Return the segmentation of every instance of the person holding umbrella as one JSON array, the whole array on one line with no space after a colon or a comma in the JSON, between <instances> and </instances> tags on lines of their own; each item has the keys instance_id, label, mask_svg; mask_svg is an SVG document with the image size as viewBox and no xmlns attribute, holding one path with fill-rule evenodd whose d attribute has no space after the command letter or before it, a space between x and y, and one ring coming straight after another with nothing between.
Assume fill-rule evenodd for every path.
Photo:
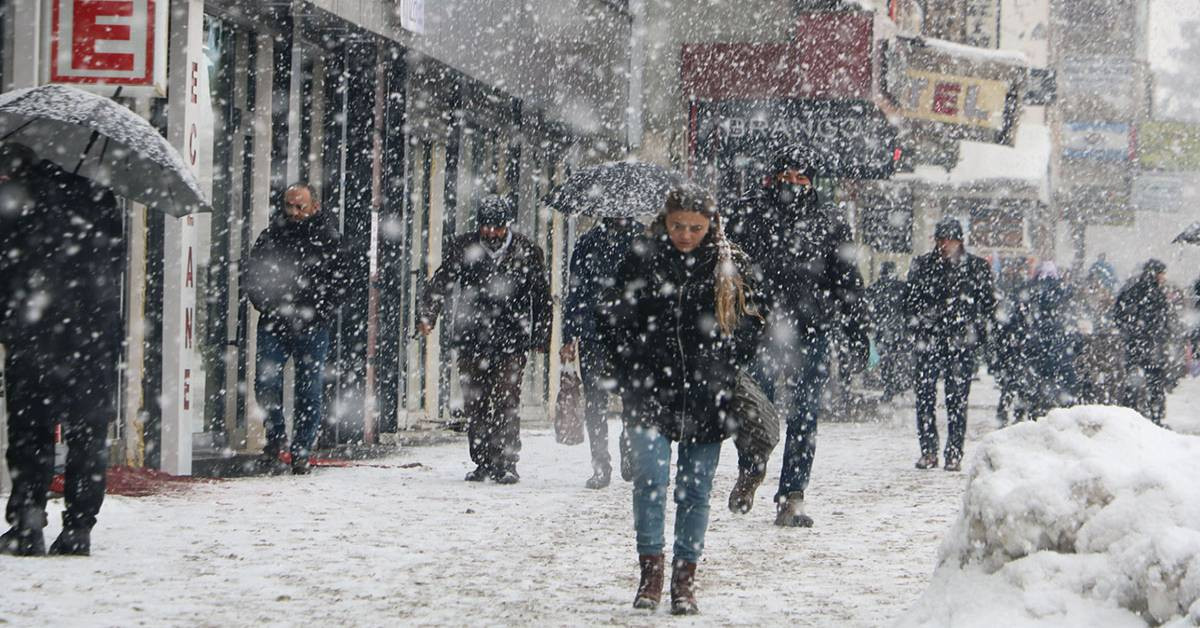
<instances>
[{"instance_id":1,"label":"person holding umbrella","mask_svg":"<svg viewBox=\"0 0 1200 628\"><path fill-rule=\"evenodd\" d=\"M634 238L644 232L644 226L631 217L603 217L577 241L571 255L569 289L564 308L563 345L559 355L563 362L571 362L578 358L585 400L584 417L589 442L593 474L585 484L587 488L602 489L610 483L612 470L608 442L607 402L609 394L615 392L612 357L605 351L605 345L597 327L594 312L603 291L615 281L614 275L619 264L626 255ZM626 437L623 429L621 440L621 474L623 479L630 480Z\"/></svg>"},{"instance_id":2,"label":"person holding umbrella","mask_svg":"<svg viewBox=\"0 0 1200 628\"><path fill-rule=\"evenodd\" d=\"M0 342L7 348L5 368L9 447L5 453L13 484L4 515L11 527L0 536L0 555L35 556L46 554L42 529L47 525L46 504L55 461L55 425L60 423L67 446L62 530L49 549L50 555L90 555L90 534L102 504L106 485L108 424L117 415L118 366L122 356L121 282L125 250L122 216L111 191L38 158L32 148L11 142L0 147L0 258Z\"/></svg>"},{"instance_id":3,"label":"person holding umbrella","mask_svg":"<svg viewBox=\"0 0 1200 628\"><path fill-rule=\"evenodd\" d=\"M751 362L764 324L747 257L725 238L714 199L704 190L690 183L673 188L647 236L636 238L617 270L614 284L605 290L598 323L605 341L622 366L619 375L633 471L633 511L641 578L634 600L635 608L654 609L660 601L664 575L664 530L672 442L678 443L671 606L672 614L698 613L693 587L697 564L703 549L709 514L709 499L739 371Z\"/></svg>"}]
</instances>

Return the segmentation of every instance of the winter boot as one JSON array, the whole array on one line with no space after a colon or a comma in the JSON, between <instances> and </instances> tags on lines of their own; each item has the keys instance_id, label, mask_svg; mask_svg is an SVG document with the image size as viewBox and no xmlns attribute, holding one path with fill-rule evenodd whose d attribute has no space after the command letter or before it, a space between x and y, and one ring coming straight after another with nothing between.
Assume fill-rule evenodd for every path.
<instances>
[{"instance_id":1,"label":"winter boot","mask_svg":"<svg viewBox=\"0 0 1200 628\"><path fill-rule=\"evenodd\" d=\"M479 464L475 469L467 473L463 480L469 482L482 482L491 474L487 467Z\"/></svg>"},{"instance_id":2,"label":"winter boot","mask_svg":"<svg viewBox=\"0 0 1200 628\"><path fill-rule=\"evenodd\" d=\"M45 513L30 509L18 513L15 524L6 532L0 535L0 555L25 556L42 556L46 554L43 531L47 521Z\"/></svg>"},{"instance_id":3,"label":"winter boot","mask_svg":"<svg viewBox=\"0 0 1200 628\"><path fill-rule=\"evenodd\" d=\"M590 489L602 489L608 487L611 481L611 469L598 467L594 471L593 476L586 481L585 486Z\"/></svg>"},{"instance_id":4,"label":"winter boot","mask_svg":"<svg viewBox=\"0 0 1200 628\"><path fill-rule=\"evenodd\" d=\"M777 501L777 514L774 524L781 527L798 527L811 528L814 523L813 519L804 513L804 492L792 492Z\"/></svg>"},{"instance_id":5,"label":"winter boot","mask_svg":"<svg viewBox=\"0 0 1200 628\"><path fill-rule=\"evenodd\" d=\"M293 456L291 463L291 472L295 475L305 475L310 474L312 470L309 457L307 456Z\"/></svg>"},{"instance_id":6,"label":"winter boot","mask_svg":"<svg viewBox=\"0 0 1200 628\"><path fill-rule=\"evenodd\" d=\"M936 454L923 454L919 460L915 464L915 468L923 470L937 468L938 464L938 459Z\"/></svg>"},{"instance_id":7,"label":"winter boot","mask_svg":"<svg viewBox=\"0 0 1200 628\"><path fill-rule=\"evenodd\" d=\"M506 485L510 485L518 483L520 479L515 467L509 467L497 471L493 476L494 481L498 484Z\"/></svg>"},{"instance_id":8,"label":"winter boot","mask_svg":"<svg viewBox=\"0 0 1200 628\"><path fill-rule=\"evenodd\" d=\"M656 555L639 555L640 581L633 604L635 609L654 610L660 601L662 592L664 576L664 558L662 554Z\"/></svg>"},{"instance_id":9,"label":"winter boot","mask_svg":"<svg viewBox=\"0 0 1200 628\"><path fill-rule=\"evenodd\" d=\"M280 475L286 473L290 470L289 464L282 459L282 448L278 445L274 445L269 444L264 449L262 454L257 460L257 465L259 470L270 475Z\"/></svg>"},{"instance_id":10,"label":"winter boot","mask_svg":"<svg viewBox=\"0 0 1200 628\"><path fill-rule=\"evenodd\" d=\"M957 472L961 470L961 458L947 455L945 458L944 466L944 470L950 472Z\"/></svg>"},{"instance_id":11,"label":"winter boot","mask_svg":"<svg viewBox=\"0 0 1200 628\"><path fill-rule=\"evenodd\" d=\"M90 530L86 528L70 527L65 527L50 547L49 554L56 556L90 556Z\"/></svg>"},{"instance_id":12,"label":"winter boot","mask_svg":"<svg viewBox=\"0 0 1200 628\"><path fill-rule=\"evenodd\" d=\"M752 509L756 491L765 477L765 473L754 473L742 468L728 499L728 506L730 511L736 514L746 514Z\"/></svg>"},{"instance_id":13,"label":"winter boot","mask_svg":"<svg viewBox=\"0 0 1200 628\"><path fill-rule=\"evenodd\" d=\"M676 615L693 615L699 613L694 592L695 571L697 567L696 563L675 559L673 563L673 572L671 584L671 614Z\"/></svg>"}]
</instances>

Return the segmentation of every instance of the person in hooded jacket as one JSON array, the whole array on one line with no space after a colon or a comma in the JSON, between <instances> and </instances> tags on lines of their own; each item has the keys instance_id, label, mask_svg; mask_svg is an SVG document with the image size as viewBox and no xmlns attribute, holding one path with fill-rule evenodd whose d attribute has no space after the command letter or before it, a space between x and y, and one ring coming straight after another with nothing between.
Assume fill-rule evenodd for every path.
<instances>
[{"instance_id":1,"label":"person in hooded jacket","mask_svg":"<svg viewBox=\"0 0 1200 628\"><path fill-rule=\"evenodd\" d=\"M347 290L346 257L342 250L340 235L330 213L323 211L313 188L306 183L296 183L285 190L283 211L277 213L255 242L243 277L249 299L261 314L258 322L255 391L257 400L267 413L264 420L267 442L259 464L271 472L284 472L287 467L282 454L290 452L290 469L296 475L310 472L310 457L322 420L324 366L330 346L332 327ZM293 437L289 448L283 411L284 366L289 359L295 362L295 415Z\"/></svg>"},{"instance_id":2,"label":"person in hooded jacket","mask_svg":"<svg viewBox=\"0 0 1200 628\"><path fill-rule=\"evenodd\" d=\"M1149 259L1140 273L1122 289L1114 304L1112 317L1120 332L1124 346L1127 372L1124 390L1123 404L1136 410L1158 425L1162 425L1165 417L1165 405L1169 360L1169 343L1174 322L1171 307L1165 290L1166 276L1166 265L1156 259Z\"/></svg>"},{"instance_id":3,"label":"person in hooded jacket","mask_svg":"<svg viewBox=\"0 0 1200 628\"><path fill-rule=\"evenodd\" d=\"M778 152L771 161L769 186L744 202L730 219L729 236L753 260L771 315L754 373L758 384L772 401L778 404L787 425L780 482L776 496L776 525L810 527L814 522L804 511L804 493L808 485L815 453L817 425L823 388L829 377L830 340L837 325L846 344L842 347L841 364L850 374L865 370L869 356L868 324L861 275L848 253L850 230L835 209L821 205L814 183L819 161L811 151L793 146ZM739 455L739 477L729 498L730 510L748 513L757 487L764 475L761 461ZM783 390L776 391L776 380L783 377Z\"/></svg>"},{"instance_id":4,"label":"person in hooded jacket","mask_svg":"<svg viewBox=\"0 0 1200 628\"><path fill-rule=\"evenodd\" d=\"M669 193L663 213L653 222L649 235L636 239L617 271L614 285L606 291L597 314L603 337L622 368L618 374L630 444L633 479L633 511L641 578L634 602L635 608L654 609L660 600L664 573L664 529L672 442L678 443L671 604L672 614L698 613L693 589L696 567L703 549L709 513L709 499L722 441L733 428L730 407L739 370L751 364L764 322L747 257L725 238L713 196L694 184L680 184Z\"/></svg>"},{"instance_id":5,"label":"person in hooded jacket","mask_svg":"<svg viewBox=\"0 0 1200 628\"><path fill-rule=\"evenodd\" d=\"M33 150L21 144L0 144L0 252L0 342L7 348L5 365L8 443L6 458L13 484L4 515L11 527L0 538L0 554L32 556L46 554L42 529L47 525L46 504L55 461L55 426L60 423L67 448L62 531L49 548L50 555L90 555L90 534L102 504L106 487L108 426L117 414L118 365L123 355L124 330L121 306L125 245L122 213L112 192L38 158Z\"/></svg>"},{"instance_id":6,"label":"person in hooded jacket","mask_svg":"<svg viewBox=\"0 0 1200 628\"><path fill-rule=\"evenodd\" d=\"M500 484L515 484L520 480L516 467L521 449L519 408L522 378L529 350L549 351L552 316L552 303L542 249L510 226L517 219L514 205L505 198L493 195L482 198L476 212L478 230L456 236L443 252L442 263L429 280L422 295L417 314L418 333L429 336L449 297L457 289L450 318L450 347L455 349L468 424L469 453L477 467L465 476L465 481L480 482L490 477Z\"/></svg>"},{"instance_id":7,"label":"person in hooded jacket","mask_svg":"<svg viewBox=\"0 0 1200 628\"><path fill-rule=\"evenodd\" d=\"M608 442L607 406L609 393L616 392L613 377L613 363L597 327L594 312L604 290L613 285L615 272L633 240L644 232L644 225L632 218L602 218L576 242L571 256L569 289L564 306L563 341L560 357L565 364L578 358L585 400L584 418L588 436L593 474L586 483L587 488L600 489L610 484L612 468ZM629 481L631 472L627 453L627 439L623 431L620 443L622 477Z\"/></svg>"},{"instance_id":8,"label":"person in hooded jacket","mask_svg":"<svg viewBox=\"0 0 1200 628\"><path fill-rule=\"evenodd\" d=\"M961 470L970 386L982 351L986 350L995 311L995 300L991 267L984 259L967 252L963 245L964 232L961 223L951 217L945 217L935 225L935 250L914 259L908 275L907 311L915 342L917 428L921 452L915 468L928 469L937 467L938 434L935 419L937 380L943 379L947 411L948 432L944 454L944 470L957 471Z\"/></svg>"}]
</instances>

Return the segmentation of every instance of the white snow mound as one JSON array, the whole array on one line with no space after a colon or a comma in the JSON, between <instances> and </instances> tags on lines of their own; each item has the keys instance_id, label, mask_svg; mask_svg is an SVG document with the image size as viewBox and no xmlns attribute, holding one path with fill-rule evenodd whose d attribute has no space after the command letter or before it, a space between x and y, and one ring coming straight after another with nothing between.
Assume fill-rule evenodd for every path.
<instances>
[{"instance_id":1,"label":"white snow mound","mask_svg":"<svg viewBox=\"0 0 1200 628\"><path fill-rule=\"evenodd\" d=\"M941 546L938 566L928 590L899 622L898 626L1096 626L1200 626L1200 437L1179 434L1157 427L1133 410L1100 405L1056 410L1037 422L1019 424L990 434L981 443L972 462L962 510Z\"/></svg>"}]
</instances>

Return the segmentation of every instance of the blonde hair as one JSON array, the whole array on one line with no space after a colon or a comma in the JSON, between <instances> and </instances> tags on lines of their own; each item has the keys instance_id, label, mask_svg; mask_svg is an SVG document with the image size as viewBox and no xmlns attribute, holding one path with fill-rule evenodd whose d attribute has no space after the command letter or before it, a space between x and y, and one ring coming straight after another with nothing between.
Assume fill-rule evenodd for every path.
<instances>
[{"instance_id":1,"label":"blonde hair","mask_svg":"<svg viewBox=\"0 0 1200 628\"><path fill-rule=\"evenodd\" d=\"M665 222L666 215L677 212L692 212L701 214L712 222L709 235L717 249L717 262L715 270L715 313L718 324L723 334L728 336L733 333L743 315L760 316L757 312L748 305L745 281L734 260L734 247L725 235L723 221L717 208L715 200L709 192L694 184L686 183L675 186L668 195L661 219Z\"/></svg>"}]
</instances>

